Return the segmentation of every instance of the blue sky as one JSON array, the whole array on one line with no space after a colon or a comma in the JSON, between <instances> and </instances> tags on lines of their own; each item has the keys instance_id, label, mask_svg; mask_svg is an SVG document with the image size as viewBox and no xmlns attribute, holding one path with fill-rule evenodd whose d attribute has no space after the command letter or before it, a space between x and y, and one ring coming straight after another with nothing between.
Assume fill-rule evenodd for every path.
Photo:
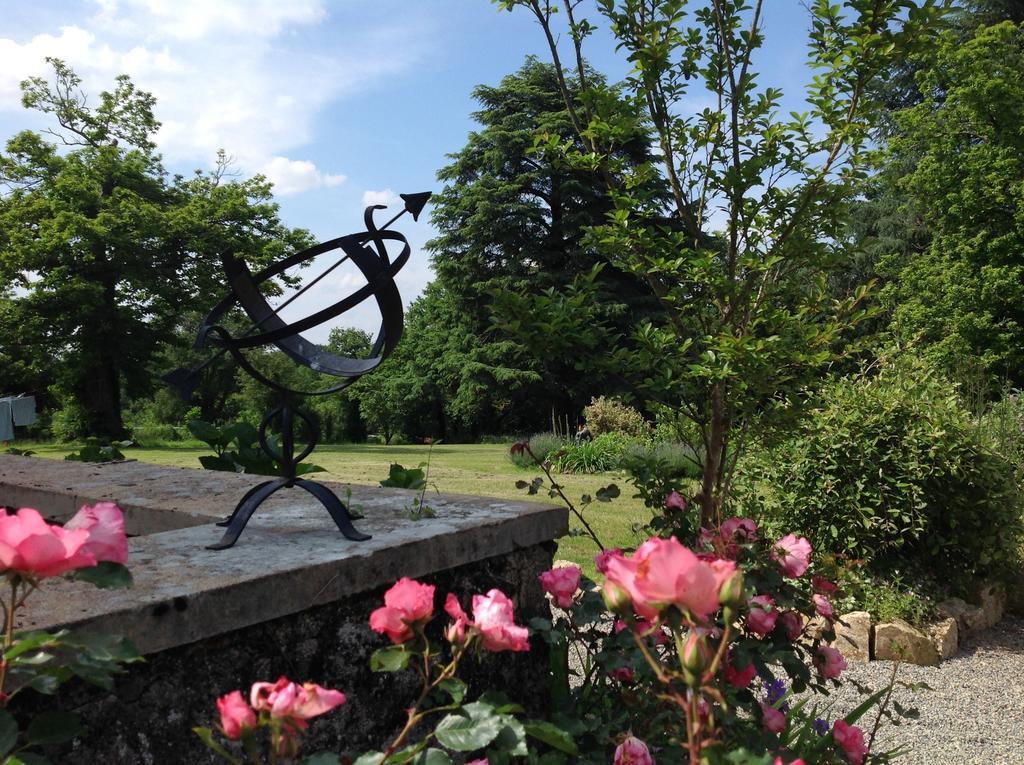
<instances>
[{"instance_id":1,"label":"blue sky","mask_svg":"<svg viewBox=\"0 0 1024 765\"><path fill-rule=\"evenodd\" d=\"M165 124L156 139L170 171L184 173L211 166L217 149L224 147L244 176L263 171L275 184L284 222L309 229L321 240L360 230L364 203L392 200L392 193L437 190L436 172L473 130L471 90L479 83L495 84L520 66L527 53L549 58L541 31L525 12L502 13L488 0L99 0L67 2L0 0L0 142L21 129L44 127L48 122L20 108L18 82L28 75L46 73L45 56L62 57L82 76L87 93L109 88L116 74L128 73L139 87L157 95L156 116ZM805 65L806 13L799 0L765 0L766 45L758 60L763 82L784 88L787 108L800 108L801 85L811 76ZM413 259L400 276L399 285L406 303L417 297L431 276L423 244L434 234L425 215L418 224L401 223L414 248ZM587 52L591 62L615 80L628 71L605 34L597 36ZM302 313L353 285L356 275L341 270L294 307ZM370 330L378 320L366 305L345 322Z\"/></svg>"}]
</instances>

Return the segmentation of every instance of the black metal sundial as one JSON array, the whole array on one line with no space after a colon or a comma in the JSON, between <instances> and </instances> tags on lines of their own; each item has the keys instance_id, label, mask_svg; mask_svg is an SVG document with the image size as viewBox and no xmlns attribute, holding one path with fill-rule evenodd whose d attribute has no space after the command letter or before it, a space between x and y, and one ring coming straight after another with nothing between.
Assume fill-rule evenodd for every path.
<instances>
[{"instance_id":1,"label":"black metal sundial","mask_svg":"<svg viewBox=\"0 0 1024 765\"><path fill-rule=\"evenodd\" d=\"M218 525L227 526L222 538L208 549L225 549L234 545L258 506L281 488L301 487L322 503L345 538L359 542L371 538L354 527L347 507L327 486L296 475L298 464L312 452L319 438L319 426L313 414L297 406L302 397L327 395L340 391L364 375L374 371L393 350L402 336L404 315L401 299L394 278L408 260L411 250L405 236L388 228L407 212L417 221L431 193L400 194L405 208L379 228L373 221L374 210L387 209L382 205L367 206L364 215L366 231L327 241L291 255L253 275L243 261L227 253L221 258L231 292L213 307L198 331L195 346L219 348L209 360L192 369L178 368L163 377L186 401L197 388L202 371L226 352L252 377L279 394L279 405L265 415L258 430L261 449L281 466L281 477L258 484L245 494L229 517ZM303 337L301 333L321 325L362 303L373 296L381 313L381 325L368 356L360 359L337 355ZM360 271L366 284L329 306L288 324L278 313L346 261L351 261ZM298 364L339 379L336 383L320 390L302 391L291 389L265 376L251 364L242 351L273 345ZM259 287L287 270L333 250L341 250L342 257L275 308L270 305ZM239 336L233 336L219 323L228 311L237 306L245 312L253 323ZM295 453L297 419L306 424L306 445L299 454ZM276 422L282 438L280 451L272 446L266 434ZM401 250L392 261L386 243L401 243Z\"/></svg>"}]
</instances>

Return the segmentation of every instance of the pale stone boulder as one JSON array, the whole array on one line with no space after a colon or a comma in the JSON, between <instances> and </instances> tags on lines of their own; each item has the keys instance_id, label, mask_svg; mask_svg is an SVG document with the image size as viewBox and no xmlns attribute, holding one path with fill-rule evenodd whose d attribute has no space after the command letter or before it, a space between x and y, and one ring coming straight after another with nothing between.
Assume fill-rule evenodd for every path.
<instances>
[{"instance_id":1,"label":"pale stone boulder","mask_svg":"<svg viewBox=\"0 0 1024 765\"><path fill-rule=\"evenodd\" d=\"M951 598L937 604L936 610L941 617L955 619L958 623L959 636L963 637L971 633L985 628L986 617L982 607L972 605L959 598Z\"/></svg>"},{"instance_id":2,"label":"pale stone boulder","mask_svg":"<svg viewBox=\"0 0 1024 765\"><path fill-rule=\"evenodd\" d=\"M929 627L929 633L936 648L942 660L949 659L957 654L959 643L959 631L957 619L952 618L946 618Z\"/></svg>"},{"instance_id":3,"label":"pale stone boulder","mask_svg":"<svg viewBox=\"0 0 1024 765\"><path fill-rule=\"evenodd\" d=\"M940 654L929 635L898 619L893 621L876 625L874 658L880 660L896 660L921 665L935 665L940 663Z\"/></svg>"},{"instance_id":4,"label":"pale stone boulder","mask_svg":"<svg viewBox=\"0 0 1024 765\"><path fill-rule=\"evenodd\" d=\"M871 618L869 613L865 611L854 611L841 616L835 624L836 639L833 645L845 658L860 661L869 661L871 657Z\"/></svg>"},{"instance_id":5,"label":"pale stone boulder","mask_svg":"<svg viewBox=\"0 0 1024 765\"><path fill-rule=\"evenodd\" d=\"M982 612L983 629L988 629L995 625L1002 619L1006 603L1006 591L1002 583L988 583L982 586L978 594L979 606Z\"/></svg>"}]
</instances>

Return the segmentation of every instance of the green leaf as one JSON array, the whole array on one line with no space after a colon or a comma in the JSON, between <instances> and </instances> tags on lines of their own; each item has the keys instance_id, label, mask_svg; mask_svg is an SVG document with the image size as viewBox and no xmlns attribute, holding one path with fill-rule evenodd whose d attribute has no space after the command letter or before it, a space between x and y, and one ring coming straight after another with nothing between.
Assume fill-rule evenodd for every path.
<instances>
[{"instance_id":1,"label":"green leaf","mask_svg":"<svg viewBox=\"0 0 1024 765\"><path fill-rule=\"evenodd\" d=\"M227 472L236 472L236 465L234 461L226 457L210 455L199 456L199 461L203 468L207 470Z\"/></svg>"},{"instance_id":2,"label":"green leaf","mask_svg":"<svg viewBox=\"0 0 1024 765\"><path fill-rule=\"evenodd\" d=\"M18 734L18 727L17 723L11 714L5 710L0 710L0 755L6 755L15 746Z\"/></svg>"},{"instance_id":3,"label":"green leaf","mask_svg":"<svg viewBox=\"0 0 1024 765\"><path fill-rule=\"evenodd\" d=\"M578 748L570 734L552 723L540 720L529 720L524 722L525 733L530 736L561 752L572 755L577 754Z\"/></svg>"},{"instance_id":4,"label":"green leaf","mask_svg":"<svg viewBox=\"0 0 1024 765\"><path fill-rule=\"evenodd\" d=\"M414 765L452 765L452 759L443 751L436 748L429 748L421 753L414 761Z\"/></svg>"},{"instance_id":5,"label":"green leaf","mask_svg":"<svg viewBox=\"0 0 1024 765\"><path fill-rule=\"evenodd\" d=\"M377 752L368 752L359 756L353 763L353 765L380 765L383 763L384 757L383 753Z\"/></svg>"},{"instance_id":6,"label":"green leaf","mask_svg":"<svg viewBox=\"0 0 1024 765\"><path fill-rule=\"evenodd\" d=\"M225 434L222 430L209 423L199 420L193 420L188 422L186 426L190 433L196 438L214 448L218 447L223 448L230 442L231 438Z\"/></svg>"},{"instance_id":7,"label":"green leaf","mask_svg":"<svg viewBox=\"0 0 1024 765\"><path fill-rule=\"evenodd\" d=\"M493 715L481 716L473 718L461 715L451 714L442 719L438 724L435 730L437 741L446 747L455 751L470 752L481 749L491 743L498 735L504 726L500 717Z\"/></svg>"},{"instance_id":8,"label":"green leaf","mask_svg":"<svg viewBox=\"0 0 1024 765\"><path fill-rule=\"evenodd\" d=\"M371 656L370 667L372 672L393 672L405 669L414 653L403 644L384 647L376 650Z\"/></svg>"},{"instance_id":9,"label":"green leaf","mask_svg":"<svg viewBox=\"0 0 1024 765\"><path fill-rule=\"evenodd\" d=\"M78 715L60 710L43 712L32 720L28 726L26 734L29 745L45 745L62 743L70 740L81 733L84 729Z\"/></svg>"},{"instance_id":10,"label":"green leaf","mask_svg":"<svg viewBox=\"0 0 1024 765\"><path fill-rule=\"evenodd\" d=\"M448 694L454 704L458 705L463 701L467 688L466 683L459 679L454 677L445 680L438 684L438 688Z\"/></svg>"},{"instance_id":11,"label":"green leaf","mask_svg":"<svg viewBox=\"0 0 1024 765\"><path fill-rule=\"evenodd\" d=\"M5 760L4 765L52 765L51 761L45 757L41 755L29 752L20 752L20 753Z\"/></svg>"},{"instance_id":12,"label":"green leaf","mask_svg":"<svg viewBox=\"0 0 1024 765\"><path fill-rule=\"evenodd\" d=\"M340 757L336 754L324 752L314 754L301 760L300 765L339 765Z\"/></svg>"},{"instance_id":13,"label":"green leaf","mask_svg":"<svg viewBox=\"0 0 1024 765\"><path fill-rule=\"evenodd\" d=\"M16 635L15 641L9 649L4 653L4 657L9 661L21 655L26 652L45 646L51 646L58 643L59 639L68 633L62 632L54 634L44 631L33 631Z\"/></svg>"},{"instance_id":14,"label":"green leaf","mask_svg":"<svg viewBox=\"0 0 1024 765\"><path fill-rule=\"evenodd\" d=\"M71 578L75 580L88 582L101 589L118 589L131 587L133 583L133 578L128 568L121 564L110 561L101 561L96 566L79 569L72 573Z\"/></svg>"}]
</instances>

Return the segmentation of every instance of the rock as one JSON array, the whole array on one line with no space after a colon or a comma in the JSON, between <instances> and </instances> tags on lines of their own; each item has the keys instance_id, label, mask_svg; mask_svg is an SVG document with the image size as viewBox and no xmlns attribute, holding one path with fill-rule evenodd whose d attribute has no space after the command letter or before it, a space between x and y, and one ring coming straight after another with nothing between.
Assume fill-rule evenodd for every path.
<instances>
[{"instance_id":1,"label":"rock","mask_svg":"<svg viewBox=\"0 0 1024 765\"><path fill-rule=\"evenodd\" d=\"M983 629L989 628L997 624L1002 618L1006 604L1006 589L1000 582L983 584L978 593L978 600L982 615Z\"/></svg>"},{"instance_id":2,"label":"rock","mask_svg":"<svg viewBox=\"0 0 1024 765\"><path fill-rule=\"evenodd\" d=\"M860 661L869 661L871 657L871 621L870 614L865 611L854 611L841 616L835 624L836 639L833 645L845 658Z\"/></svg>"},{"instance_id":3,"label":"rock","mask_svg":"<svg viewBox=\"0 0 1024 765\"><path fill-rule=\"evenodd\" d=\"M902 620L897 619L891 622L878 624L875 628L875 645L874 658L880 660L896 660L921 665L934 665L940 663L939 652L929 636Z\"/></svg>"},{"instance_id":4,"label":"rock","mask_svg":"<svg viewBox=\"0 0 1024 765\"><path fill-rule=\"evenodd\" d=\"M958 652L959 638L958 621L950 616L929 627L929 633L938 653L943 660L953 657Z\"/></svg>"},{"instance_id":5,"label":"rock","mask_svg":"<svg viewBox=\"0 0 1024 765\"><path fill-rule=\"evenodd\" d=\"M974 606L959 598L951 598L938 604L936 610L941 617L955 619L958 623L958 632L961 637L965 637L972 632L985 628L986 617L982 607Z\"/></svg>"}]
</instances>

